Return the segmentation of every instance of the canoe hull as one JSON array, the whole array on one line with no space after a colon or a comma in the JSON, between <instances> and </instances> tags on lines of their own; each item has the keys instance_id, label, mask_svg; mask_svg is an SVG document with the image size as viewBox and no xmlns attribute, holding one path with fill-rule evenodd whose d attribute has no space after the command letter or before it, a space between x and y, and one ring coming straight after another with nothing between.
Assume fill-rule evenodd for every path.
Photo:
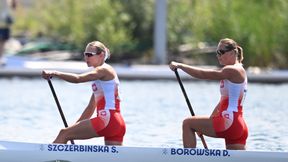
<instances>
[{"instance_id":1,"label":"canoe hull","mask_svg":"<svg viewBox=\"0 0 288 162\"><path fill-rule=\"evenodd\" d=\"M159 148L137 147L111 146L93 145L78 145L46 144L26 143L16 142L0 141L0 162L20 162L24 161L35 162L88 162L92 161L111 162L162 162L192 162L231 162L229 161L238 162L248 161L255 162L288 162L288 152L271 152L249 151L233 151L214 149L194 149L172 148Z\"/></svg>"}]
</instances>

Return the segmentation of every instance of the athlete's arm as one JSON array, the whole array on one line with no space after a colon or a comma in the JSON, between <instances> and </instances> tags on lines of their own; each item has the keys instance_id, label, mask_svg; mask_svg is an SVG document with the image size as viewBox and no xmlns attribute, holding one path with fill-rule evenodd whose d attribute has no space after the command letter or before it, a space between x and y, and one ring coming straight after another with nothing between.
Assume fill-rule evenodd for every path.
<instances>
[{"instance_id":1,"label":"athlete's arm","mask_svg":"<svg viewBox=\"0 0 288 162\"><path fill-rule=\"evenodd\" d=\"M236 73L239 73L237 69L232 66L226 66L220 69L207 69L191 66L181 63L175 62L171 62L171 64L169 65L172 70L174 70L178 68L182 70L188 74L196 78L201 79L217 80L221 80L225 79L232 80Z\"/></svg>"},{"instance_id":2,"label":"athlete's arm","mask_svg":"<svg viewBox=\"0 0 288 162\"><path fill-rule=\"evenodd\" d=\"M48 79L52 77L57 77L63 80L73 83L79 83L96 80L104 78L107 71L105 68L96 68L92 71L80 74L70 73L65 72L55 71L46 70L42 71L42 74L43 78Z\"/></svg>"},{"instance_id":3,"label":"athlete's arm","mask_svg":"<svg viewBox=\"0 0 288 162\"><path fill-rule=\"evenodd\" d=\"M209 116L212 117L217 115L219 111L220 103L218 103L216 107L214 109L211 115Z\"/></svg>"},{"instance_id":4,"label":"athlete's arm","mask_svg":"<svg viewBox=\"0 0 288 162\"><path fill-rule=\"evenodd\" d=\"M95 110L96 105L94 97L94 94L92 93L89 103L78 120L76 121L78 122L83 120L88 119L92 116Z\"/></svg>"}]
</instances>

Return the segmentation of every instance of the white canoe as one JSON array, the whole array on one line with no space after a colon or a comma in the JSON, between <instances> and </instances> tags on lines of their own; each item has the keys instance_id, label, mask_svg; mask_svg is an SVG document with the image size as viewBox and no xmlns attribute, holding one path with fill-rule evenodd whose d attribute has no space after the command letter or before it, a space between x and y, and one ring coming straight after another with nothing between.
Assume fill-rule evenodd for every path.
<instances>
[{"instance_id":1,"label":"white canoe","mask_svg":"<svg viewBox=\"0 0 288 162\"><path fill-rule=\"evenodd\" d=\"M288 152L241 151L237 151L214 149L194 149L172 148L135 147L115 146L91 145L73 145L69 144L65 145L61 144L48 144L28 143L18 142L0 141L0 162L288 162Z\"/></svg>"}]
</instances>

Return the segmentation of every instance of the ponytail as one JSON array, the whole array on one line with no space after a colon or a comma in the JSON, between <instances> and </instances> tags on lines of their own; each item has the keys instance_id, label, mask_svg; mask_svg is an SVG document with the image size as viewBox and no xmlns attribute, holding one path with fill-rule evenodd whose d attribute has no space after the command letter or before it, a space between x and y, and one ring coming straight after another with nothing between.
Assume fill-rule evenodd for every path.
<instances>
[{"instance_id":1,"label":"ponytail","mask_svg":"<svg viewBox=\"0 0 288 162\"><path fill-rule=\"evenodd\" d=\"M110 50L107 48L105 48L105 56L104 61L105 61L110 58Z\"/></svg>"},{"instance_id":2,"label":"ponytail","mask_svg":"<svg viewBox=\"0 0 288 162\"><path fill-rule=\"evenodd\" d=\"M240 63L242 62L244 58L243 55L243 51L242 47L241 47L237 45L237 58Z\"/></svg>"}]
</instances>

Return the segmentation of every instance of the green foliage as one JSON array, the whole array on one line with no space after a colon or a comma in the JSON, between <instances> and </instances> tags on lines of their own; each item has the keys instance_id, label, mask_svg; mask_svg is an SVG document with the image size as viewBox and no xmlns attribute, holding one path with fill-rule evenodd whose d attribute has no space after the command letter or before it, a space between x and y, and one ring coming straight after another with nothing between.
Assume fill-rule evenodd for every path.
<instances>
[{"instance_id":1,"label":"green foliage","mask_svg":"<svg viewBox=\"0 0 288 162\"><path fill-rule=\"evenodd\" d=\"M227 37L236 40L244 49L245 64L249 65L287 67L288 67L287 63L288 59L287 54L288 51L286 47L288 39L287 32L288 20L287 8L288 10L288 1L284 0L244 0L238 1L234 0L195 0L185 1L169 0L169 41L176 46L185 43L189 43L194 44L201 41L216 45L221 38Z\"/></svg>"},{"instance_id":2,"label":"green foliage","mask_svg":"<svg viewBox=\"0 0 288 162\"><path fill-rule=\"evenodd\" d=\"M40 34L57 40L63 42L68 42L74 45L75 49L84 50L86 44L91 41L95 40L99 40L108 46L112 52L115 51L119 54L127 52L131 49L133 42L129 28L126 28L125 23L130 20L130 16L123 12L122 12L122 6L118 3L111 4L110 1L94 0L83 0L79 1L63 0L36 1L32 4L36 6L31 6L30 10L27 10L27 15L22 18L19 23L18 28L28 29L32 36L36 36Z\"/></svg>"},{"instance_id":3,"label":"green foliage","mask_svg":"<svg viewBox=\"0 0 288 162\"><path fill-rule=\"evenodd\" d=\"M183 44L191 44L195 47L200 42L207 42L208 44L216 46L221 38L229 37L237 41L244 48L244 63L249 66L265 66L288 67L288 48L286 48L288 41L288 16L287 12L288 8L288 0L167 0L167 23L168 53L177 52L178 47ZM99 40L106 44L114 54L120 58L130 58L141 57L146 54L150 54L153 49L153 37L155 0L83 0L79 1L67 0L54 0L42 1L32 0L33 6L27 9L17 10L16 23L13 27L17 33L28 32L30 36L36 36L40 34L61 42L67 42L77 49L82 51L86 44L93 40Z\"/></svg>"},{"instance_id":4,"label":"green foliage","mask_svg":"<svg viewBox=\"0 0 288 162\"><path fill-rule=\"evenodd\" d=\"M143 52L148 51L152 48L153 44L153 36L154 12L154 0L146 0L142 1L138 0L113 0L113 2L117 2L121 4L123 7L123 11L121 12L124 12L131 17L131 21L125 22L126 26L130 29L135 45L135 50Z\"/></svg>"}]
</instances>

